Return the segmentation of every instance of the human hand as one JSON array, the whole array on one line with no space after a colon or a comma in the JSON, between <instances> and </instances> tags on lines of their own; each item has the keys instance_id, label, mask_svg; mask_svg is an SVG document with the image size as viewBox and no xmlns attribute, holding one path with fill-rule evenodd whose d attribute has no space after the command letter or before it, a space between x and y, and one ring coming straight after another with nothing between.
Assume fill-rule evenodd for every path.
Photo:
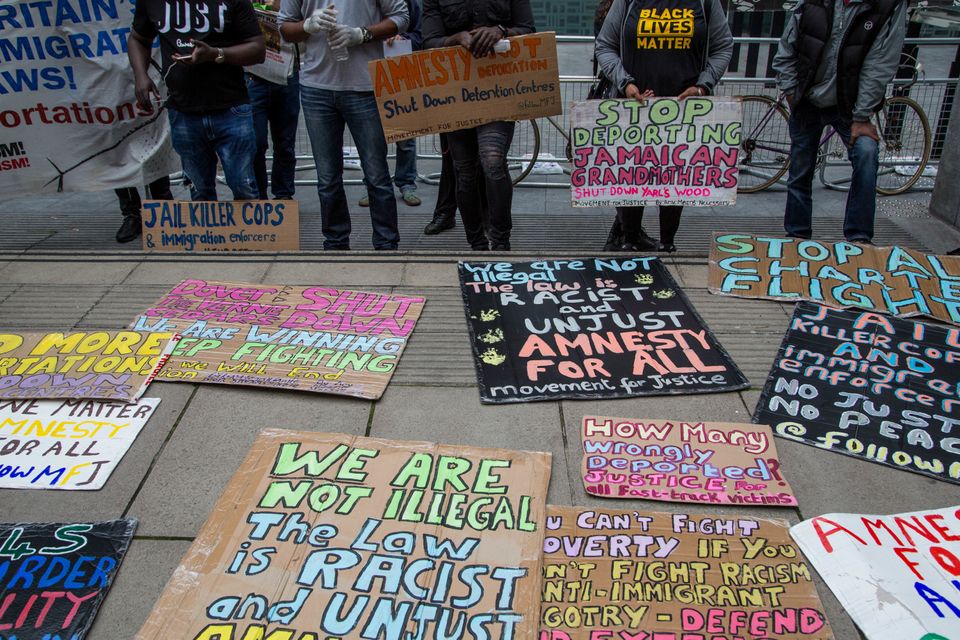
<instances>
[{"instance_id":1,"label":"human hand","mask_svg":"<svg viewBox=\"0 0 960 640\"><path fill-rule=\"evenodd\" d=\"M860 122L854 121L851 126L850 146L853 146L859 137L864 136L872 139L878 143L880 140L876 126L869 122Z\"/></svg>"},{"instance_id":2,"label":"human hand","mask_svg":"<svg viewBox=\"0 0 960 640\"><path fill-rule=\"evenodd\" d=\"M138 106L144 111L149 113L153 113L153 99L160 100L160 93L154 81L144 73L143 77L137 77L135 80L135 95Z\"/></svg>"},{"instance_id":3,"label":"human hand","mask_svg":"<svg viewBox=\"0 0 960 640\"><path fill-rule=\"evenodd\" d=\"M175 61L189 66L203 63L214 62L218 56L218 50L208 45L203 41L192 39L191 43L193 47L192 53L188 55L177 55L171 56Z\"/></svg>"},{"instance_id":4,"label":"human hand","mask_svg":"<svg viewBox=\"0 0 960 640\"><path fill-rule=\"evenodd\" d=\"M629 83L626 87L624 93L626 98L641 100L655 96L653 90L648 89L641 92L635 84Z\"/></svg>"},{"instance_id":5,"label":"human hand","mask_svg":"<svg viewBox=\"0 0 960 640\"><path fill-rule=\"evenodd\" d=\"M342 25L335 28L329 38L329 44L332 49L338 49L356 46L363 42L363 30L359 27L353 27Z\"/></svg>"},{"instance_id":6,"label":"human hand","mask_svg":"<svg viewBox=\"0 0 960 640\"><path fill-rule=\"evenodd\" d=\"M490 54L493 50L494 45L502 38L503 34L501 30L497 27L479 27L470 31L471 40L470 51L475 58L481 58Z\"/></svg>"},{"instance_id":7,"label":"human hand","mask_svg":"<svg viewBox=\"0 0 960 640\"><path fill-rule=\"evenodd\" d=\"M469 32L463 31L448 37L444 44L447 46L460 46L464 48L470 49L472 37Z\"/></svg>"},{"instance_id":8,"label":"human hand","mask_svg":"<svg viewBox=\"0 0 960 640\"><path fill-rule=\"evenodd\" d=\"M323 9L316 11L304 21L303 26L304 31L312 35L321 31L332 32L337 26L337 20L338 12L333 5L329 5Z\"/></svg>"},{"instance_id":9,"label":"human hand","mask_svg":"<svg viewBox=\"0 0 960 640\"><path fill-rule=\"evenodd\" d=\"M678 100L682 101L690 97L701 97L705 95L705 93L700 86L693 86L688 88L684 91L678 96Z\"/></svg>"}]
</instances>

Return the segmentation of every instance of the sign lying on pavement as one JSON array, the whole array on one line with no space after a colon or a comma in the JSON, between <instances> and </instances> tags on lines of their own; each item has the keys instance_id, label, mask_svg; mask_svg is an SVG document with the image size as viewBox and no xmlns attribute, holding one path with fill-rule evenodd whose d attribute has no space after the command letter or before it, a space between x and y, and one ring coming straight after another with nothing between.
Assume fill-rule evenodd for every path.
<instances>
[{"instance_id":1,"label":"sign lying on pavement","mask_svg":"<svg viewBox=\"0 0 960 640\"><path fill-rule=\"evenodd\" d=\"M779 471L780 465L771 429L764 425L615 418L584 416L581 427L581 440L584 454L581 469L585 490L591 495L614 498L636 498L676 502L700 502L710 504L741 504L755 506L794 506L798 504L790 487Z\"/></svg>"},{"instance_id":2,"label":"sign lying on pavement","mask_svg":"<svg viewBox=\"0 0 960 640\"><path fill-rule=\"evenodd\" d=\"M459 270L482 402L499 403L570 398L610 398L652 395L720 392L745 388L749 383L711 333L663 264L656 257L624 259L549 260L519 263L460 263Z\"/></svg>"},{"instance_id":3,"label":"sign lying on pavement","mask_svg":"<svg viewBox=\"0 0 960 640\"><path fill-rule=\"evenodd\" d=\"M834 307L852 307L905 317L925 316L960 325L960 256L942 256L928 255L900 247L881 247L843 242L834 243L800 239L719 233L714 235L710 253L709 288L712 293L751 298L803 300L818 302Z\"/></svg>"},{"instance_id":4,"label":"sign lying on pavement","mask_svg":"<svg viewBox=\"0 0 960 640\"><path fill-rule=\"evenodd\" d=\"M159 404L160 399L142 398L134 404L93 400L0 400L0 437L8 446L0 447L0 488L34 489L93 490L102 488Z\"/></svg>"},{"instance_id":5,"label":"sign lying on pavement","mask_svg":"<svg viewBox=\"0 0 960 640\"><path fill-rule=\"evenodd\" d=\"M136 639L243 640L284 629L285 638L391 639L456 637L533 639L537 638L542 543L544 538L545 499L550 475L550 454L372 439L345 435L268 430L261 433L170 581Z\"/></svg>"},{"instance_id":6,"label":"sign lying on pavement","mask_svg":"<svg viewBox=\"0 0 960 640\"><path fill-rule=\"evenodd\" d=\"M510 38L511 50L477 59L465 48L459 46L433 49L371 61L368 65L381 120L388 143L430 134L454 131L497 121L524 120L562 114L562 105L555 33L544 32Z\"/></svg>"},{"instance_id":7,"label":"sign lying on pavement","mask_svg":"<svg viewBox=\"0 0 960 640\"><path fill-rule=\"evenodd\" d=\"M656 205L682 205L705 206L735 204L738 178L738 160L741 130L741 102L735 97L700 97L680 101L675 98L658 98L646 100L593 100L575 104L571 113L572 151L571 193L573 207L602 207Z\"/></svg>"},{"instance_id":8,"label":"sign lying on pavement","mask_svg":"<svg viewBox=\"0 0 960 640\"><path fill-rule=\"evenodd\" d=\"M960 331L868 312L833 309L806 302L798 304L753 416L756 422L772 425L777 435L825 449L960 484L960 442L955 431L960 422Z\"/></svg>"},{"instance_id":9,"label":"sign lying on pavement","mask_svg":"<svg viewBox=\"0 0 960 640\"><path fill-rule=\"evenodd\" d=\"M177 337L170 332L92 331L68 333L0 333L0 399L23 398L94 398L132 402L140 397L151 380L155 377L176 344Z\"/></svg>"},{"instance_id":10,"label":"sign lying on pavement","mask_svg":"<svg viewBox=\"0 0 960 640\"><path fill-rule=\"evenodd\" d=\"M132 519L110 521L61 524L0 524L0 566L3 570L0 574L0 637L10 640L83 640L92 625L94 619L110 588L136 529L137 521Z\"/></svg>"},{"instance_id":11,"label":"sign lying on pavement","mask_svg":"<svg viewBox=\"0 0 960 640\"><path fill-rule=\"evenodd\" d=\"M148 201L143 202L142 215L142 243L145 251L172 252L239 251L296 251L300 249L299 235L300 230L298 202L292 200L276 201L265 200L204 202L178 201Z\"/></svg>"},{"instance_id":12,"label":"sign lying on pavement","mask_svg":"<svg viewBox=\"0 0 960 640\"><path fill-rule=\"evenodd\" d=\"M834 637L813 582L809 568L789 538L785 521L733 516L607 510L549 506L544 544L544 571L540 640L711 640L727 639L830 640Z\"/></svg>"},{"instance_id":13,"label":"sign lying on pavement","mask_svg":"<svg viewBox=\"0 0 960 640\"><path fill-rule=\"evenodd\" d=\"M190 279L182 282L133 322L132 327L176 331L184 337L159 375L160 380L270 387L354 396L371 399L382 397L425 304L424 298L320 287L224 283Z\"/></svg>"},{"instance_id":14,"label":"sign lying on pavement","mask_svg":"<svg viewBox=\"0 0 960 640\"><path fill-rule=\"evenodd\" d=\"M922 640L954 640L960 625L960 506L941 509L891 515L827 514L799 523L790 529L791 535L865 636L871 640L911 639Z\"/></svg>"}]
</instances>

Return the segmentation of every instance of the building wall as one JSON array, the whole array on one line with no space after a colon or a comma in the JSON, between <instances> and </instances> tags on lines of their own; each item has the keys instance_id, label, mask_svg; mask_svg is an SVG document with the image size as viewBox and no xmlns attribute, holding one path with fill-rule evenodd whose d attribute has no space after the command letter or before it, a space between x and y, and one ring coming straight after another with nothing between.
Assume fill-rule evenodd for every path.
<instances>
[{"instance_id":1,"label":"building wall","mask_svg":"<svg viewBox=\"0 0 960 640\"><path fill-rule=\"evenodd\" d=\"M593 18L597 4L597 0L531 0L531 5L534 13L536 26L538 31L554 31L559 34L566 35L593 35Z\"/></svg>"}]
</instances>

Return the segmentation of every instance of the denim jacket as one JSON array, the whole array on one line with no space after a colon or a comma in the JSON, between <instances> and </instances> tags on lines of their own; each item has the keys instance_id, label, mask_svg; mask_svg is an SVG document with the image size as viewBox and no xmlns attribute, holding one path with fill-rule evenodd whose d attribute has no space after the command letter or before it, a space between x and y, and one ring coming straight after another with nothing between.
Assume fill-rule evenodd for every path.
<instances>
[{"instance_id":1,"label":"denim jacket","mask_svg":"<svg viewBox=\"0 0 960 640\"><path fill-rule=\"evenodd\" d=\"M501 26L505 28L508 36L524 35L535 32L533 13L529 0L424 0L422 29L423 37L423 45L424 49L442 47L449 36L483 26Z\"/></svg>"}]
</instances>

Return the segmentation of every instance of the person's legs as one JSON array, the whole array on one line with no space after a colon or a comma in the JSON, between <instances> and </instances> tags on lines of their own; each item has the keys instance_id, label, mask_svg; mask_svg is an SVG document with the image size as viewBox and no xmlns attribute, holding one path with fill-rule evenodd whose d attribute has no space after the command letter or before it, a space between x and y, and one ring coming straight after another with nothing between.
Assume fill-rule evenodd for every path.
<instances>
[{"instance_id":1,"label":"person's legs","mask_svg":"<svg viewBox=\"0 0 960 640\"><path fill-rule=\"evenodd\" d=\"M272 83L247 72L246 77L247 90L250 102L256 139L256 154L254 160L254 170L260 199L268 198L267 189L268 183L265 157L268 146L268 122L270 113L271 91Z\"/></svg>"},{"instance_id":2,"label":"person's legs","mask_svg":"<svg viewBox=\"0 0 960 640\"><path fill-rule=\"evenodd\" d=\"M140 236L142 227L141 216L141 200L137 188L127 188L115 189L115 193L118 199L123 220L122 223L115 236L118 243L126 243L135 239Z\"/></svg>"},{"instance_id":3,"label":"person's legs","mask_svg":"<svg viewBox=\"0 0 960 640\"><path fill-rule=\"evenodd\" d=\"M871 242L873 237L876 205L876 189L879 164L879 147L877 141L861 135L853 146L849 146L851 124L838 116L829 120L828 124L834 128L848 147L848 156L853 168L851 185L846 204L844 226L844 236L846 240Z\"/></svg>"},{"instance_id":4,"label":"person's legs","mask_svg":"<svg viewBox=\"0 0 960 640\"><path fill-rule=\"evenodd\" d=\"M683 207L681 206L666 206L660 205L659 210L660 238L658 251L673 252L676 250L675 245L675 236L679 228Z\"/></svg>"},{"instance_id":5,"label":"person's legs","mask_svg":"<svg viewBox=\"0 0 960 640\"><path fill-rule=\"evenodd\" d=\"M795 237L808 238L812 237L812 184L820 140L824 125L820 110L802 99L793 109L789 121L789 129L791 141L788 189L784 220L784 228L787 235Z\"/></svg>"},{"instance_id":6,"label":"person's legs","mask_svg":"<svg viewBox=\"0 0 960 640\"><path fill-rule=\"evenodd\" d=\"M484 183L488 206L489 224L489 236L492 249L509 250L512 225L512 203L513 187L507 164L507 155L515 129L515 122L492 122L477 127L477 142L480 164L485 177Z\"/></svg>"},{"instance_id":7,"label":"person's legs","mask_svg":"<svg viewBox=\"0 0 960 640\"><path fill-rule=\"evenodd\" d=\"M483 214L480 195L481 187L479 163L480 164L476 129L466 129L453 132L447 134L449 148L454 167L454 174L456 182L456 198L468 243L475 249L482 250L489 248L489 243L484 230L482 219Z\"/></svg>"},{"instance_id":8,"label":"person's legs","mask_svg":"<svg viewBox=\"0 0 960 640\"><path fill-rule=\"evenodd\" d=\"M321 216L325 250L350 249L349 238L352 227L343 184L343 157L342 150L345 121L336 105L336 92L301 85L301 100L305 122L317 171Z\"/></svg>"},{"instance_id":9,"label":"person's legs","mask_svg":"<svg viewBox=\"0 0 960 640\"><path fill-rule=\"evenodd\" d=\"M273 85L271 92L271 100L269 114L270 129L273 145L273 155L271 177L272 196L278 199L292 199L295 193L296 153L296 138L299 121L300 105L300 94L299 75L296 71L292 76L288 77L286 86Z\"/></svg>"},{"instance_id":10,"label":"person's legs","mask_svg":"<svg viewBox=\"0 0 960 640\"><path fill-rule=\"evenodd\" d=\"M417 148L416 139L396 142L396 164L394 176L394 183L400 191L405 203L411 206L418 206L422 203L415 193L417 186Z\"/></svg>"},{"instance_id":11,"label":"person's legs","mask_svg":"<svg viewBox=\"0 0 960 640\"><path fill-rule=\"evenodd\" d=\"M257 142L253 123L252 110L250 104L242 104L204 117L213 129L217 154L224 171L226 181L232 192L234 200L250 200L258 198L259 193L253 166Z\"/></svg>"},{"instance_id":12,"label":"person's legs","mask_svg":"<svg viewBox=\"0 0 960 640\"><path fill-rule=\"evenodd\" d=\"M441 172L438 189L438 194L432 221L425 226L424 233L428 235L435 235L445 230L454 228L457 208L456 197L456 183L452 158L449 149L449 144L447 134L439 134L441 150Z\"/></svg>"},{"instance_id":13,"label":"person's legs","mask_svg":"<svg viewBox=\"0 0 960 640\"><path fill-rule=\"evenodd\" d=\"M631 206L629 207L617 207L617 215L623 235L623 243L617 250L630 252L639 251L654 251L657 247L657 241L646 233L642 225L644 206Z\"/></svg>"},{"instance_id":14,"label":"person's legs","mask_svg":"<svg viewBox=\"0 0 960 640\"><path fill-rule=\"evenodd\" d=\"M148 187L148 191L151 198L157 200L173 200L174 198L171 189L171 185L169 176L163 176L149 183Z\"/></svg>"},{"instance_id":15,"label":"person's legs","mask_svg":"<svg viewBox=\"0 0 960 640\"><path fill-rule=\"evenodd\" d=\"M191 198L195 201L213 201L217 199L216 180L217 155L213 142L212 132L205 122L205 117L182 112L168 108L168 114L171 130L171 143L180 158L184 175L190 182Z\"/></svg>"}]
</instances>

